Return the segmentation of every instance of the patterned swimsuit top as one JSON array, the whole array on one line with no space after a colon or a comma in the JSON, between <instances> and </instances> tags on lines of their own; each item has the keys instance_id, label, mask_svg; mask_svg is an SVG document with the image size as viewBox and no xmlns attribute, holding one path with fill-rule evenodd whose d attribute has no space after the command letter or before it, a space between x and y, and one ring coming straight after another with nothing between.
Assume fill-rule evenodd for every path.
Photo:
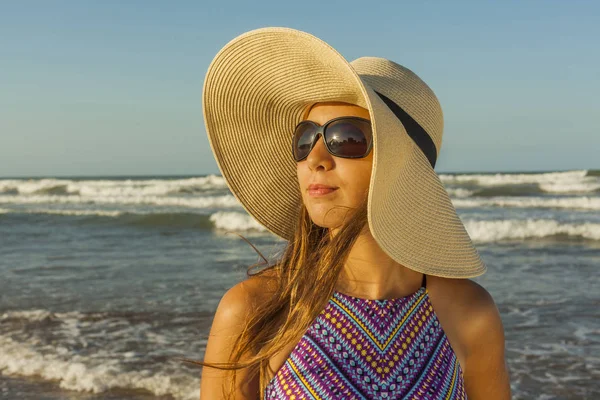
<instances>
[{"instance_id":1,"label":"patterned swimsuit top","mask_svg":"<svg viewBox=\"0 0 600 400\"><path fill-rule=\"evenodd\" d=\"M401 298L377 300L358 298L335 291L324 309L312 323L284 363L266 387L263 399L410 399L445 400L466 399L462 370L431 305L424 279L422 287L413 294Z\"/></svg>"}]
</instances>

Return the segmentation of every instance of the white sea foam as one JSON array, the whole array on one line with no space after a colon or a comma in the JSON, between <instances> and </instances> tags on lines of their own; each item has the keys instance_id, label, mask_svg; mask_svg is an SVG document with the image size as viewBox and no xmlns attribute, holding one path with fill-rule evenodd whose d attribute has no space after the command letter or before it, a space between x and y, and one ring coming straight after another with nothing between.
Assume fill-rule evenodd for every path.
<instances>
[{"instance_id":1,"label":"white sea foam","mask_svg":"<svg viewBox=\"0 0 600 400\"><path fill-rule=\"evenodd\" d=\"M600 197L568 197L556 198L534 197L497 197L493 198L480 198L458 199L453 199L453 205L457 208L499 207L524 208L555 208L568 209L591 210L600 210Z\"/></svg>"},{"instance_id":2,"label":"white sea foam","mask_svg":"<svg viewBox=\"0 0 600 400\"><path fill-rule=\"evenodd\" d=\"M91 205L136 206L181 207L192 209L221 208L235 208L242 209L241 205L235 197L231 195L192 197L171 197L149 196L130 197L108 196L95 198L76 195L57 196L53 195L33 195L29 196L15 195L0 196L0 204L58 204ZM458 198L451 199L456 208L500 207L507 208L552 208L590 210L600 210L600 197L564 197L558 198L536 197L518 197L464 198L469 194L465 193L456 193ZM10 212L5 208L1 208L0 213ZM97 214L97 211L90 211L91 214Z\"/></svg>"},{"instance_id":3,"label":"white sea foam","mask_svg":"<svg viewBox=\"0 0 600 400\"><path fill-rule=\"evenodd\" d=\"M447 188L446 190L451 197L457 198L461 198L470 197L474 193L477 191L461 188Z\"/></svg>"},{"instance_id":4,"label":"white sea foam","mask_svg":"<svg viewBox=\"0 0 600 400\"><path fill-rule=\"evenodd\" d=\"M191 208L230 208L241 207L235 196L229 195L215 196L181 197L147 196L98 196L94 197L78 195L5 195L0 197L0 204L99 204L122 205L142 205L165 206L173 206Z\"/></svg>"},{"instance_id":5,"label":"white sea foam","mask_svg":"<svg viewBox=\"0 0 600 400\"><path fill-rule=\"evenodd\" d=\"M600 224L592 223L582 223L578 224L570 223L561 223L555 220L543 219L530 219L516 220L515 219L490 221L480 220L467 220L463 221L467 230L473 241L482 242L493 242L501 240L515 239L542 238L562 234L594 240L600 240Z\"/></svg>"},{"instance_id":6,"label":"white sea foam","mask_svg":"<svg viewBox=\"0 0 600 400\"><path fill-rule=\"evenodd\" d=\"M268 231L264 227L257 222L254 218L243 211L241 212L230 212L220 211L210 215L209 219L213 224L215 228L232 231L245 231L249 230ZM6 210L8 212L14 212L30 214L52 214L78 216L93 216L116 217L125 214L125 212L115 211L93 210L71 210L65 209L61 210L57 209L38 208L23 210L24 209ZM135 212L134 214L142 215L145 214L151 214L151 212Z\"/></svg>"},{"instance_id":7,"label":"white sea foam","mask_svg":"<svg viewBox=\"0 0 600 400\"><path fill-rule=\"evenodd\" d=\"M32 376L40 377L45 380L57 382L62 389L84 392L102 393L114 388L146 390L157 396L171 395L176 399L188 400L199 398L199 379L183 374L167 374L163 372L152 372L148 370L134 371L124 371L118 359L107 359L102 362L84 356L72 355L65 347L60 347L54 352L37 350L34 343L19 343L4 335L0 335L0 372L5 375Z\"/></svg>"},{"instance_id":8,"label":"white sea foam","mask_svg":"<svg viewBox=\"0 0 600 400\"><path fill-rule=\"evenodd\" d=\"M567 182L579 181L586 178L587 170L575 170L571 171L525 174L498 173L494 174L458 174L454 175L446 174L438 174L443 183L475 183L482 186L492 186L512 184L545 183L554 183L558 181Z\"/></svg>"},{"instance_id":9,"label":"white sea foam","mask_svg":"<svg viewBox=\"0 0 600 400\"><path fill-rule=\"evenodd\" d=\"M443 174L439 174L441 181L445 184L475 184L482 187L529 184L537 184L541 190L551 193L588 193L600 190L600 177L586 176L588 170L575 170L573 171L555 172L532 174L512 174L508 173L488 174L459 174L455 175Z\"/></svg>"},{"instance_id":10,"label":"white sea foam","mask_svg":"<svg viewBox=\"0 0 600 400\"><path fill-rule=\"evenodd\" d=\"M595 339L600 338L600 329L596 328L591 328L584 326L576 325L573 333L576 338L582 341L587 341Z\"/></svg>"},{"instance_id":11,"label":"white sea foam","mask_svg":"<svg viewBox=\"0 0 600 400\"><path fill-rule=\"evenodd\" d=\"M246 213L232 212L221 212L213 213L210 217L210 221L213 222L216 228L232 231L245 230L250 230L252 229L262 231L266 231L266 229L261 225L251 216Z\"/></svg>"},{"instance_id":12,"label":"white sea foam","mask_svg":"<svg viewBox=\"0 0 600 400\"><path fill-rule=\"evenodd\" d=\"M78 180L51 178L43 179L6 179L0 180L0 193L15 191L19 194L29 195L55 188L63 188L67 194L79 194L87 196L99 196L162 195L179 192L221 189L227 188L226 182L222 176L214 175L209 175L204 177L199 177L179 179L149 179L145 180L139 179L115 180Z\"/></svg>"},{"instance_id":13,"label":"white sea foam","mask_svg":"<svg viewBox=\"0 0 600 400\"><path fill-rule=\"evenodd\" d=\"M16 311L6 312L0 315L0 322L8 319L22 319L30 321L42 321L50 318L53 314L49 311L41 309L34 310Z\"/></svg>"},{"instance_id":14,"label":"white sea foam","mask_svg":"<svg viewBox=\"0 0 600 400\"><path fill-rule=\"evenodd\" d=\"M57 383L63 389L85 392L102 393L114 388L127 389L144 389L157 396L170 395L177 399L197 399L199 394L199 379L181 367L182 363L174 358L163 363L145 368L132 368L127 364L133 361L139 363L140 358L164 355L164 349L182 335L176 328L168 332L175 336L167 339L161 334L152 331L152 326L144 321L134 323L121 316L111 316L106 313L85 314L78 311L56 313L41 309L4 312L0 317L0 321L5 328L13 327L22 332L16 336L10 331L0 336L0 374L29 377L33 376ZM137 338L141 345L153 350L142 353L122 350L132 338ZM27 331L30 335L23 335L23 326L33 323L30 327L34 327L41 322L50 322L44 328ZM102 344L101 348L92 351L86 350ZM42 339L49 332L53 340Z\"/></svg>"},{"instance_id":15,"label":"white sea foam","mask_svg":"<svg viewBox=\"0 0 600 400\"><path fill-rule=\"evenodd\" d=\"M117 211L92 210L60 210L43 209L34 211L39 213L39 212L51 214L65 215L80 216L94 216L117 217L123 214L123 212Z\"/></svg>"},{"instance_id":16,"label":"white sea foam","mask_svg":"<svg viewBox=\"0 0 600 400\"><path fill-rule=\"evenodd\" d=\"M123 212L119 211L93 210L80 210L60 209L38 208L32 209L0 209L1 214L3 210L6 213L13 213L36 214L51 214L56 215L79 216L96 216L113 217L117 217L123 214Z\"/></svg>"},{"instance_id":17,"label":"white sea foam","mask_svg":"<svg viewBox=\"0 0 600 400\"><path fill-rule=\"evenodd\" d=\"M579 192L582 193L600 191L600 183L596 177L587 177L590 181L572 182L556 182L539 184L539 186L543 191L553 193L575 193Z\"/></svg>"}]
</instances>

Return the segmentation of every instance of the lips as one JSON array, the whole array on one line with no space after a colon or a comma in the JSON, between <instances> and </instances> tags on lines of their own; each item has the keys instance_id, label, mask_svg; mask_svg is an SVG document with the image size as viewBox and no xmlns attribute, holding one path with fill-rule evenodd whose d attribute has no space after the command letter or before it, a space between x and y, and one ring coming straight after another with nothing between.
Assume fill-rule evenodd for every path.
<instances>
[{"instance_id":1,"label":"lips","mask_svg":"<svg viewBox=\"0 0 600 400\"><path fill-rule=\"evenodd\" d=\"M321 184L310 184L308 188L309 192L311 190L318 190L325 189L334 190L338 188L336 187L330 186Z\"/></svg>"},{"instance_id":2,"label":"lips","mask_svg":"<svg viewBox=\"0 0 600 400\"><path fill-rule=\"evenodd\" d=\"M315 197L324 196L334 192L339 188L321 184L311 184L308 188L308 192L310 196Z\"/></svg>"}]
</instances>

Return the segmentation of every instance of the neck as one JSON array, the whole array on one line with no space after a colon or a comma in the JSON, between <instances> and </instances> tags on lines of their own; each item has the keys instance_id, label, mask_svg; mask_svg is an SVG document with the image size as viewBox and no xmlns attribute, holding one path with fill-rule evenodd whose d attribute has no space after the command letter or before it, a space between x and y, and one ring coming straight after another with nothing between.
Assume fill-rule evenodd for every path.
<instances>
[{"instance_id":1,"label":"neck","mask_svg":"<svg viewBox=\"0 0 600 400\"><path fill-rule=\"evenodd\" d=\"M421 285L423 274L410 269L398 263L383 251L367 229L358 238L350 251L349 256L337 280L335 289L341 292L359 297L374 299L382 299L403 297L415 292Z\"/></svg>"}]
</instances>

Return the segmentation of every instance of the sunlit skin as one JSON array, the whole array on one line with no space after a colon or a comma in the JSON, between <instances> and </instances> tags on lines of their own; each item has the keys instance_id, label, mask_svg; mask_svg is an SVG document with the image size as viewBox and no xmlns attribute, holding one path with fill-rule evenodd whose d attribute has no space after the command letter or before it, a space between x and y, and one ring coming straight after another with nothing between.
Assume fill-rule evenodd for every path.
<instances>
[{"instance_id":1,"label":"sunlit skin","mask_svg":"<svg viewBox=\"0 0 600 400\"><path fill-rule=\"evenodd\" d=\"M356 208L368 194L374 154L373 148L366 157L352 159L337 157L330 154L325 146L323 139L320 135L308 157L297 163L297 174L303 201L313 222L319 226L329 228L332 235L335 235L347 212L346 207ZM422 274L404 267L388 256L374 240L366 225L363 233L354 245L338 282L337 290L363 297L376 299L401 297L414 292L420 287ZM304 119L315 122L320 125L334 118L345 116L356 116L371 120L368 110L359 106L340 102L327 102L314 105ZM324 197L311 197L308 192L308 186L313 183L319 183L340 188L334 192ZM333 206L342 206L336 210Z\"/></svg>"},{"instance_id":2,"label":"sunlit skin","mask_svg":"<svg viewBox=\"0 0 600 400\"><path fill-rule=\"evenodd\" d=\"M504 351L504 333L499 313L489 293L476 283L468 279L450 279L427 275L427 295L462 368L468 400L510 400L510 386ZM313 222L329 229L334 236L343 220L346 210L342 209L325 214L335 206L356 207L368 194L374 150L365 158L349 159L332 156L325 147L321 136L306 159L297 163L297 175L303 201ZM404 297L419 289L423 275L399 264L382 251L371 235L367 224L352 248L348 259L336 283L336 289L341 292L364 298L377 299ZM205 362L227 362L232 349L254 309L253 303L267 301L271 293L265 289L269 281L257 274L231 288L222 298L215 314L205 352ZM304 118L321 124L341 116L357 116L369 119L368 109L344 103L317 103ZM221 398L217 393L228 383L222 371L203 367L200 398ZM235 399L259 399L259 377L250 378L250 369L241 369L238 374L238 385ZM340 187L334 194L323 197L311 197L306 190L312 182ZM269 359L270 367L275 371L279 370L297 342L291 342Z\"/></svg>"}]
</instances>

